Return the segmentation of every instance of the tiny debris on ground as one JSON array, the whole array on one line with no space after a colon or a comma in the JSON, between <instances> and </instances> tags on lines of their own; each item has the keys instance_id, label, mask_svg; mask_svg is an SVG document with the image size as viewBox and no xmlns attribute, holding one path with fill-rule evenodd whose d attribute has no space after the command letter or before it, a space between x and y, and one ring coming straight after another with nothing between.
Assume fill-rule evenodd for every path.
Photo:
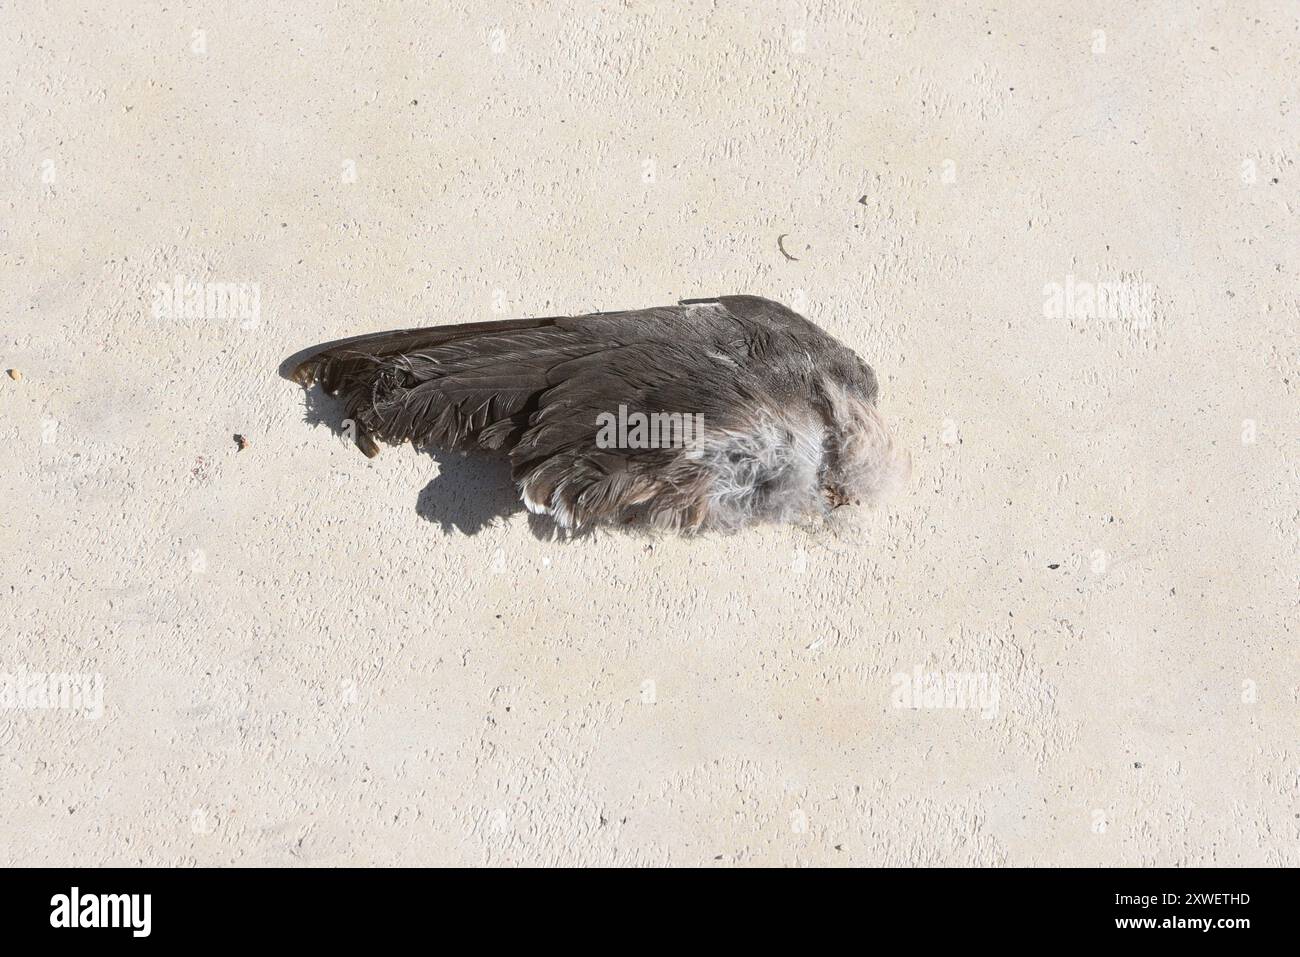
<instances>
[{"instance_id":1,"label":"tiny debris on ground","mask_svg":"<svg viewBox=\"0 0 1300 957\"><path fill-rule=\"evenodd\" d=\"M22 377L22 373L18 370L12 368L7 370L7 374L13 381L21 381Z\"/></svg>"},{"instance_id":2,"label":"tiny debris on ground","mask_svg":"<svg viewBox=\"0 0 1300 957\"><path fill-rule=\"evenodd\" d=\"M241 434L234 434L233 438L239 451L242 451L248 448L249 443L246 437Z\"/></svg>"}]
</instances>

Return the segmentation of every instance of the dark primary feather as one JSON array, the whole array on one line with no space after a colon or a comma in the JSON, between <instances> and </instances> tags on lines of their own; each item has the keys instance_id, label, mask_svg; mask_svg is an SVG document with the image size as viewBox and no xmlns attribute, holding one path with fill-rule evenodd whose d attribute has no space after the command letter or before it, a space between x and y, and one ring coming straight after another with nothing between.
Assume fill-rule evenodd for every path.
<instances>
[{"instance_id":1,"label":"dark primary feather","mask_svg":"<svg viewBox=\"0 0 1300 957\"><path fill-rule=\"evenodd\" d=\"M711 524L733 524L750 517L780 517L787 496L796 512L820 495L825 465L835 454L832 404L844 394L869 407L878 389L873 371L852 352L785 306L756 297L735 296L643 310L412 329L354 337L312 354L292 371L294 380L341 396L356 427L357 444L368 456L378 453L378 442L410 441L452 449L483 448L507 453L526 504L567 526L640 513L659 527L693 528ZM702 415L709 440L695 449L598 449L598 417L622 406L632 410Z\"/></svg>"}]
</instances>

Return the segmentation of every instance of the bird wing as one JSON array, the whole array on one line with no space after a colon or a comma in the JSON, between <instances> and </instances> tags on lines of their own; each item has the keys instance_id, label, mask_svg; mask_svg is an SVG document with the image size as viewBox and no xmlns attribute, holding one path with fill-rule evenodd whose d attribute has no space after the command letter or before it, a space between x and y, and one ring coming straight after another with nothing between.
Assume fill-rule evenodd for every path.
<instances>
[{"instance_id":1,"label":"bird wing","mask_svg":"<svg viewBox=\"0 0 1300 957\"><path fill-rule=\"evenodd\" d=\"M622 343L630 331L624 313L574 317L551 317L400 330L355 337L315 349L293 367L290 377L306 387L317 382L330 394L343 396L348 416L356 423L358 445L370 456L379 450L374 440L423 442L453 449L478 446L502 448L525 427L541 393L558 381L553 367L573 358L602 351Z\"/></svg>"},{"instance_id":2,"label":"bird wing","mask_svg":"<svg viewBox=\"0 0 1300 957\"><path fill-rule=\"evenodd\" d=\"M479 447L507 452L525 504L569 527L641 510L657 526L694 528L752 507L755 495L782 495L782 481L772 482L798 459L800 490L816 467L799 436L820 435L818 422L784 383L772 383L765 364L753 362L755 350L767 351L767 318L744 316L751 297L728 297L655 309L406 330L358 337L317 350L296 366L292 377L306 386L317 381L330 393L342 395L358 430L357 443L369 455L379 451L375 441L427 443L451 449ZM600 447L601 416L618 418L620 407L630 413L685 417L703 426L705 437L690 445L652 448Z\"/></svg>"}]
</instances>

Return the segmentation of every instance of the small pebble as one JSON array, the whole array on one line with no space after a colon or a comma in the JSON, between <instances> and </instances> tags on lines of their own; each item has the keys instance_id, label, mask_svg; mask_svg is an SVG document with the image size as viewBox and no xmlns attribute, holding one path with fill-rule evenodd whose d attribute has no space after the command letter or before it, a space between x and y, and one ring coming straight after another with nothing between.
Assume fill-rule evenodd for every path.
<instances>
[{"instance_id":1,"label":"small pebble","mask_svg":"<svg viewBox=\"0 0 1300 957\"><path fill-rule=\"evenodd\" d=\"M7 369L7 374L13 381L20 381L22 378L22 374L18 369Z\"/></svg>"},{"instance_id":2,"label":"small pebble","mask_svg":"<svg viewBox=\"0 0 1300 957\"><path fill-rule=\"evenodd\" d=\"M233 437L239 451L245 450L249 445L249 443L245 436L241 434L235 434Z\"/></svg>"}]
</instances>

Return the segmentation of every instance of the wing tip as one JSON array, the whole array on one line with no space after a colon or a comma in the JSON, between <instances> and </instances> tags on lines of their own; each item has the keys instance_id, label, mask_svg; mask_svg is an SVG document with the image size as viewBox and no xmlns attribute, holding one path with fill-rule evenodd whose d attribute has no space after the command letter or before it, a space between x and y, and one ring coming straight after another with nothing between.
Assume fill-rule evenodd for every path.
<instances>
[{"instance_id":1,"label":"wing tip","mask_svg":"<svg viewBox=\"0 0 1300 957\"><path fill-rule=\"evenodd\" d=\"M304 387L309 387L317 380L324 356L320 346L314 346L306 349L300 350L283 360L278 367L278 373L281 377Z\"/></svg>"}]
</instances>

